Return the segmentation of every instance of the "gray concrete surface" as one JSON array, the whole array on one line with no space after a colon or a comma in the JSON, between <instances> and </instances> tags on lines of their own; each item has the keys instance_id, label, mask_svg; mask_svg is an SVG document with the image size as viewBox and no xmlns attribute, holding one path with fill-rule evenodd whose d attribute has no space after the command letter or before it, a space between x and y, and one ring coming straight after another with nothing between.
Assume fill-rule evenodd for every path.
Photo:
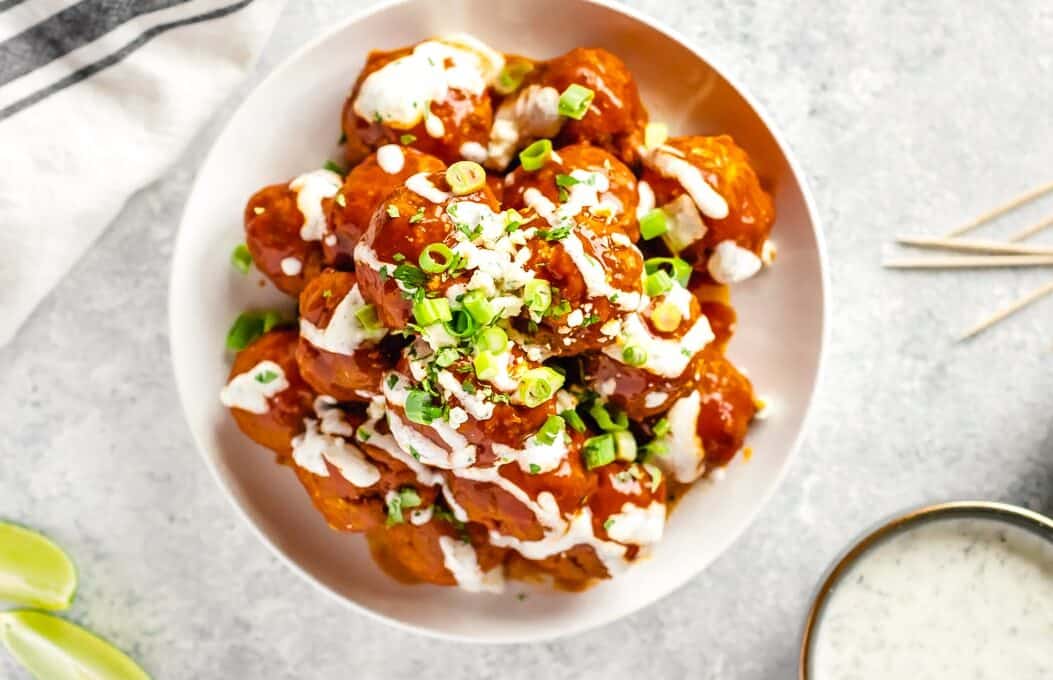
<instances>
[{"instance_id":1,"label":"gray concrete surface","mask_svg":"<svg viewBox=\"0 0 1053 680\"><path fill-rule=\"evenodd\" d=\"M1053 512L1053 299L967 344L953 344L953 335L1005 301L1053 277L1053 272L889 273L878 264L897 232L939 232L1053 175L1053 6L1044 0L893 2L835 3L638 0L630 4L681 30L732 69L774 116L808 173L825 226L833 286L829 367L803 449L781 490L748 532L715 564L674 595L612 626L556 643L499 648L446 644L381 627L326 598L286 571L235 517L194 451L177 402L168 361L165 298L173 235L193 174L232 103L159 182L139 194L0 356L0 516L44 529L71 551L80 566L81 592L72 616L131 652L158 678L589 678L790 678L801 619L816 580L833 555L862 527L891 511L924 501L961 497L1002 499ZM350 10L346 1L291 2L254 80L307 38ZM1017 216L1018 224L1053 212L1050 200ZM23 677L2 653L0 676Z\"/></svg>"}]
</instances>

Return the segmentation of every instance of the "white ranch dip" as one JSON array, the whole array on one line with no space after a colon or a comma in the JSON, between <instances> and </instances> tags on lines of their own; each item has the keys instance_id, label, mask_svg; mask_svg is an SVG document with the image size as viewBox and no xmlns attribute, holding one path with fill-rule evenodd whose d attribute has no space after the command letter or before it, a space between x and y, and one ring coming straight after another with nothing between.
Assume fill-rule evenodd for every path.
<instances>
[{"instance_id":1,"label":"white ranch dip","mask_svg":"<svg viewBox=\"0 0 1053 680\"><path fill-rule=\"evenodd\" d=\"M809 676L814 680L921 678L929 679L998 678L1025 680L1053 677L1053 544L1033 532L996 519L950 518L927 521L906 529L866 550L845 572L829 594L814 634Z\"/></svg>"}]
</instances>

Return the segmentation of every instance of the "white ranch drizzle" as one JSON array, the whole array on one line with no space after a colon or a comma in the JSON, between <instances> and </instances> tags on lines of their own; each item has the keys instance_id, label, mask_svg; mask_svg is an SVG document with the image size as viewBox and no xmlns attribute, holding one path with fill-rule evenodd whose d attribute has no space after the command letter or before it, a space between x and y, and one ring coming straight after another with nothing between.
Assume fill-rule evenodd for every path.
<instances>
[{"instance_id":1,"label":"white ranch drizzle","mask_svg":"<svg viewBox=\"0 0 1053 680\"><path fill-rule=\"evenodd\" d=\"M220 402L228 408L235 408L257 414L267 413L269 409L268 399L288 388L289 384L281 367L273 361L266 360L260 362L248 371L235 376L220 392ZM273 373L273 378L267 381L260 379L268 376Z\"/></svg>"},{"instance_id":2,"label":"white ranch drizzle","mask_svg":"<svg viewBox=\"0 0 1053 680\"><path fill-rule=\"evenodd\" d=\"M430 137L437 138L442 138L445 134L445 125L441 118L440 118L429 110L425 118L425 130Z\"/></svg>"},{"instance_id":3,"label":"white ranch drizzle","mask_svg":"<svg viewBox=\"0 0 1053 680\"><path fill-rule=\"evenodd\" d=\"M460 588L469 592L481 592L502 593L504 588L504 578L502 569L498 567L488 572L483 572L479 564L475 550L471 544L448 536L441 536L438 541L444 557L444 566L452 574Z\"/></svg>"},{"instance_id":4,"label":"white ranch drizzle","mask_svg":"<svg viewBox=\"0 0 1053 680\"><path fill-rule=\"evenodd\" d=\"M434 514L435 505L431 505L423 509L419 508L411 510L410 515L410 523L416 526L420 526L430 522Z\"/></svg>"},{"instance_id":5,"label":"white ranch drizzle","mask_svg":"<svg viewBox=\"0 0 1053 680\"><path fill-rule=\"evenodd\" d=\"M380 147L376 153L376 158L377 164L385 173L393 175L397 174L403 170L405 163L405 155L402 148L398 145L394 144L387 144Z\"/></svg>"},{"instance_id":6,"label":"white ranch drizzle","mask_svg":"<svg viewBox=\"0 0 1053 680\"><path fill-rule=\"evenodd\" d=\"M427 172L421 172L413 175L405 181L405 188L433 203L442 204L450 198L450 194L439 189L429 180Z\"/></svg>"},{"instance_id":7,"label":"white ranch drizzle","mask_svg":"<svg viewBox=\"0 0 1053 680\"><path fill-rule=\"evenodd\" d=\"M417 450L422 462L445 469L460 469L474 464L477 456L477 447L469 442L448 423L438 419L433 421L429 426L443 441L449 450L437 444L420 432L410 426L395 414L388 411L388 423L393 436L402 448L407 451ZM409 390L409 382L406 377L396 373L390 373L398 377L394 385L389 385L386 378L384 384L384 393L387 403L404 408Z\"/></svg>"},{"instance_id":8,"label":"white ranch drizzle","mask_svg":"<svg viewBox=\"0 0 1053 680\"><path fill-rule=\"evenodd\" d=\"M658 542L662 537L666 516L666 506L659 501L653 501L646 508L627 502L622 506L621 512L609 516L605 523L607 533L610 538L621 543L641 545L651 545Z\"/></svg>"},{"instance_id":9,"label":"white ranch drizzle","mask_svg":"<svg viewBox=\"0 0 1053 680\"><path fill-rule=\"evenodd\" d=\"M645 397L644 404L646 408L655 408L659 407L667 401L669 397L668 393L662 392L650 392Z\"/></svg>"},{"instance_id":10,"label":"white ranch drizzle","mask_svg":"<svg viewBox=\"0 0 1053 680\"><path fill-rule=\"evenodd\" d=\"M725 200L705 179L699 169L687 161L663 150L658 150L651 157L652 164L658 172L664 176L677 180L694 201L704 216L718 220L726 218L729 213L729 207Z\"/></svg>"},{"instance_id":11,"label":"white ranch drizzle","mask_svg":"<svg viewBox=\"0 0 1053 680\"><path fill-rule=\"evenodd\" d=\"M366 329L354 314L366 305L356 283L335 308L327 326L321 330L302 316L300 320L300 335L315 348L343 355L352 355L361 344L375 342L384 337L387 332L386 328Z\"/></svg>"},{"instance_id":12,"label":"white ranch drizzle","mask_svg":"<svg viewBox=\"0 0 1053 680\"><path fill-rule=\"evenodd\" d=\"M762 259L750 250L741 247L731 240L724 240L717 245L707 262L707 269L711 276L719 283L727 285L737 283L752 277L763 267Z\"/></svg>"},{"instance_id":13,"label":"white ranch drizzle","mask_svg":"<svg viewBox=\"0 0 1053 680\"><path fill-rule=\"evenodd\" d=\"M302 269L302 264L301 260L295 257L286 257L281 260L280 267L283 274L287 276L295 276L301 273Z\"/></svg>"},{"instance_id":14,"label":"white ranch drizzle","mask_svg":"<svg viewBox=\"0 0 1053 680\"><path fill-rule=\"evenodd\" d=\"M367 488L377 483L381 476L379 470L367 460L361 451L341 436L327 434L321 431L318 419L308 418L304 420L306 431L293 439L293 459L298 466L318 476L329 477L326 461L333 465L348 482L359 488Z\"/></svg>"},{"instance_id":15,"label":"white ranch drizzle","mask_svg":"<svg viewBox=\"0 0 1053 680\"><path fill-rule=\"evenodd\" d=\"M673 252L677 253L703 238L708 230L700 215L697 207L689 195L683 194L661 207L665 214L668 231L662 235L662 239Z\"/></svg>"},{"instance_id":16,"label":"white ranch drizzle","mask_svg":"<svg viewBox=\"0 0 1053 680\"><path fill-rule=\"evenodd\" d=\"M459 150L461 157L467 160L482 164L486 162L488 158L487 148L478 142L473 141L463 142Z\"/></svg>"},{"instance_id":17,"label":"white ranch drizzle","mask_svg":"<svg viewBox=\"0 0 1053 680\"><path fill-rule=\"evenodd\" d=\"M623 495L639 495L642 491L642 487L639 481L632 476L627 470L620 471L608 474L612 487L619 493Z\"/></svg>"},{"instance_id":18,"label":"white ranch drizzle","mask_svg":"<svg viewBox=\"0 0 1053 680\"><path fill-rule=\"evenodd\" d=\"M666 416L670 426L669 432L660 440L667 447L667 454L653 458L660 468L679 482L690 483L699 478L705 469L704 463L705 451L697 432L697 424L701 407L701 394L693 390L690 394L676 401Z\"/></svg>"},{"instance_id":19,"label":"white ranch drizzle","mask_svg":"<svg viewBox=\"0 0 1053 680\"><path fill-rule=\"evenodd\" d=\"M377 121L401 129L409 129L421 122L431 102L445 102L450 89L458 90L474 96L482 95L504 65L504 59L500 54L470 36L456 36L439 41L433 40L418 44L410 54L394 60L369 75L362 83L353 105L354 112L365 121Z\"/></svg>"},{"instance_id":20,"label":"white ranch drizzle","mask_svg":"<svg viewBox=\"0 0 1053 680\"><path fill-rule=\"evenodd\" d=\"M523 471L532 474L538 474L552 471L558 468L566 459L569 453L565 436L559 433L550 444L541 443L535 435L528 438L524 443L523 448L518 449L498 443L492 445L493 451L503 461L515 461Z\"/></svg>"},{"instance_id":21,"label":"white ranch drizzle","mask_svg":"<svg viewBox=\"0 0 1053 680\"><path fill-rule=\"evenodd\" d=\"M528 559L541 560L566 551L578 545L592 546L610 576L623 572L628 566L625 556L627 550L626 546L597 538L593 531L591 510L587 507L581 509L566 525L565 531L557 532L546 532L545 538L535 541L523 541L510 536L505 536L493 530L489 533L491 545L513 549Z\"/></svg>"},{"instance_id":22,"label":"white ranch drizzle","mask_svg":"<svg viewBox=\"0 0 1053 680\"><path fill-rule=\"evenodd\" d=\"M322 239L325 234L327 224L325 214L322 205L322 199L332 197L338 192L342 185L342 178L334 172L324 169L320 169L299 175L289 183L289 188L297 194L297 206L304 218L304 222L300 230L301 239L305 241L317 241Z\"/></svg>"},{"instance_id":23,"label":"white ranch drizzle","mask_svg":"<svg viewBox=\"0 0 1053 680\"><path fill-rule=\"evenodd\" d=\"M706 316L700 316L681 339L668 339L654 336L639 314L632 314L623 319L622 334L614 343L603 348L604 353L619 362L624 362L623 355L624 348L631 345L643 349L647 355L646 362L640 368L654 374L670 378L675 378L681 375L695 355L709 344L715 337Z\"/></svg>"},{"instance_id":24,"label":"white ranch drizzle","mask_svg":"<svg viewBox=\"0 0 1053 680\"><path fill-rule=\"evenodd\" d=\"M488 153L490 167L494 169L503 169L508 165L516 151L526 146L533 140L554 137L561 129L564 119L558 112L559 91L551 87L544 87L535 84L525 87L514 97L506 98L496 112L490 134Z\"/></svg>"},{"instance_id":25,"label":"white ranch drizzle","mask_svg":"<svg viewBox=\"0 0 1053 680\"><path fill-rule=\"evenodd\" d=\"M655 208L655 195L649 183L641 179L637 184L638 202L636 214L638 220L641 219Z\"/></svg>"}]
</instances>

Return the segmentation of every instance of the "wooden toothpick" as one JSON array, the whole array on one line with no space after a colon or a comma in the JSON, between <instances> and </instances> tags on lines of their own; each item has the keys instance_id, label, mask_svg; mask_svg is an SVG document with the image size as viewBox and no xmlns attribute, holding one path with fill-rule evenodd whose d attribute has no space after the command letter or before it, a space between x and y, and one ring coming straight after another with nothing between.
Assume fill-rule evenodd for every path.
<instances>
[{"instance_id":1,"label":"wooden toothpick","mask_svg":"<svg viewBox=\"0 0 1053 680\"><path fill-rule=\"evenodd\" d=\"M1028 191L1012 199L1006 203L994 209L947 233L949 239L966 233L1020 206L1053 190L1053 181Z\"/></svg>"},{"instance_id":2,"label":"wooden toothpick","mask_svg":"<svg viewBox=\"0 0 1053 680\"><path fill-rule=\"evenodd\" d=\"M965 340L974 336L993 326L1004 319L1045 296L1053 293L1053 280L1043 286L1028 293L992 315L968 330L959 337L959 341Z\"/></svg>"}]
</instances>

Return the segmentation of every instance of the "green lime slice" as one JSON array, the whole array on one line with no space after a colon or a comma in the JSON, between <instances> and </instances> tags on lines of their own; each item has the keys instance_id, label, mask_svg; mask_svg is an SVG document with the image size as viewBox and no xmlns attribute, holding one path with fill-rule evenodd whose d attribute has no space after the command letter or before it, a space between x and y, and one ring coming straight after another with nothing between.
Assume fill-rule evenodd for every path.
<instances>
[{"instance_id":1,"label":"green lime slice","mask_svg":"<svg viewBox=\"0 0 1053 680\"><path fill-rule=\"evenodd\" d=\"M149 676L132 660L113 646L78 626L51 615L40 612L22 610L16 611L0 612L0 639L20 663L35 677L42 680L149 680Z\"/></svg>"},{"instance_id":2,"label":"green lime slice","mask_svg":"<svg viewBox=\"0 0 1053 680\"><path fill-rule=\"evenodd\" d=\"M58 610L68 608L73 598L77 583L77 575L72 561L59 546L40 534L18 526L0 522L0 601L8 601L43 609Z\"/></svg>"}]
</instances>

